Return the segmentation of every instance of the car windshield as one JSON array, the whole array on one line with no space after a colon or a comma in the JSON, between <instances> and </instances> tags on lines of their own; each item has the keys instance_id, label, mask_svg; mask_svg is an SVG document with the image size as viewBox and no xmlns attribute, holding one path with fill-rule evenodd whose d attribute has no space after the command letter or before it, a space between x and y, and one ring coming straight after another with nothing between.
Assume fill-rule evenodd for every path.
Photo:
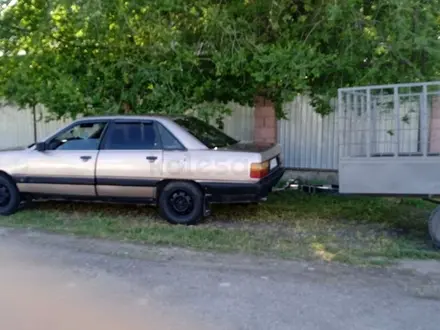
<instances>
[{"instance_id":1,"label":"car windshield","mask_svg":"<svg viewBox=\"0 0 440 330\"><path fill-rule=\"evenodd\" d=\"M204 144L210 149L226 147L235 144L239 142L232 138L213 126L201 120L194 118L176 118L174 121L179 125L186 129L190 133Z\"/></svg>"}]
</instances>

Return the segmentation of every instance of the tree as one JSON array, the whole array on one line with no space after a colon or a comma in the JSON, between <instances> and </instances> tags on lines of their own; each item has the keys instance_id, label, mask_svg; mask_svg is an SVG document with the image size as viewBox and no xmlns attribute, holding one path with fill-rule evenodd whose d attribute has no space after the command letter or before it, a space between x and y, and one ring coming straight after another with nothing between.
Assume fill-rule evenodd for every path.
<instances>
[{"instance_id":1,"label":"tree","mask_svg":"<svg viewBox=\"0 0 440 330\"><path fill-rule=\"evenodd\" d=\"M97 113L145 113L154 112L181 113L189 109L195 109L209 116L221 115L228 101L251 105L257 95L275 102L278 116L282 116L282 102L291 100L298 94L309 94L319 113L330 112L329 99L335 96L337 88L346 86L428 80L438 77L440 71L439 22L438 11L440 0L192 0L18 0L15 4L4 9L0 18L0 50L2 54L0 72L0 94L13 101L22 101L30 95L58 116Z\"/></svg>"}]
</instances>

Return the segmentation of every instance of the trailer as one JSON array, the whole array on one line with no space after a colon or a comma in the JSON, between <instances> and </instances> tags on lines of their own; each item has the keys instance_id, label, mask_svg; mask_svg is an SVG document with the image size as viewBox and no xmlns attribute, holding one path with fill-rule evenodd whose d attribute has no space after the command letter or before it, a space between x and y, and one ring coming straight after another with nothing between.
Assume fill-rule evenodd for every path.
<instances>
[{"instance_id":1,"label":"trailer","mask_svg":"<svg viewBox=\"0 0 440 330\"><path fill-rule=\"evenodd\" d=\"M315 191L345 194L384 196L413 196L428 199L435 202L435 198L440 196L440 81L429 82L342 88L338 90L337 116L339 137L339 186L305 186L294 182L288 183L291 188L307 191ZM429 232L435 245L440 248L440 205L432 213L429 219Z\"/></svg>"},{"instance_id":2,"label":"trailer","mask_svg":"<svg viewBox=\"0 0 440 330\"><path fill-rule=\"evenodd\" d=\"M338 89L339 158L339 194L349 194L392 196L415 196L432 199L440 195L440 81L429 82L345 88ZM440 248L440 208L438 207L432 212L429 222L429 231L434 244Z\"/></svg>"}]
</instances>

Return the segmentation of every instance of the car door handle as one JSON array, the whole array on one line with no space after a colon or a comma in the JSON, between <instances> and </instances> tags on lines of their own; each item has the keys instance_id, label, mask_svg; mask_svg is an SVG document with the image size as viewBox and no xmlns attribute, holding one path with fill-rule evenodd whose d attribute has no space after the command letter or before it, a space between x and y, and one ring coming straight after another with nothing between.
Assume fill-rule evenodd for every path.
<instances>
[{"instance_id":1,"label":"car door handle","mask_svg":"<svg viewBox=\"0 0 440 330\"><path fill-rule=\"evenodd\" d=\"M82 156L79 158L85 162L91 159L91 156Z\"/></svg>"},{"instance_id":2,"label":"car door handle","mask_svg":"<svg viewBox=\"0 0 440 330\"><path fill-rule=\"evenodd\" d=\"M145 158L151 162L155 162L153 161L157 160L158 157L156 156L148 156Z\"/></svg>"}]
</instances>

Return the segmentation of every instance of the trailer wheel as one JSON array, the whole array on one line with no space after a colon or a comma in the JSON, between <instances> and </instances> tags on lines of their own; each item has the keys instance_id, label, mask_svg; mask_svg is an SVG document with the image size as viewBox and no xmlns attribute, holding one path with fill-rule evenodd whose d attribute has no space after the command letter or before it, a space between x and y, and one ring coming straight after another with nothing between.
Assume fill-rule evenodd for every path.
<instances>
[{"instance_id":1,"label":"trailer wheel","mask_svg":"<svg viewBox=\"0 0 440 330\"><path fill-rule=\"evenodd\" d=\"M429 219L429 232L434 245L438 248L440 248L440 206L437 206L432 212Z\"/></svg>"}]
</instances>

